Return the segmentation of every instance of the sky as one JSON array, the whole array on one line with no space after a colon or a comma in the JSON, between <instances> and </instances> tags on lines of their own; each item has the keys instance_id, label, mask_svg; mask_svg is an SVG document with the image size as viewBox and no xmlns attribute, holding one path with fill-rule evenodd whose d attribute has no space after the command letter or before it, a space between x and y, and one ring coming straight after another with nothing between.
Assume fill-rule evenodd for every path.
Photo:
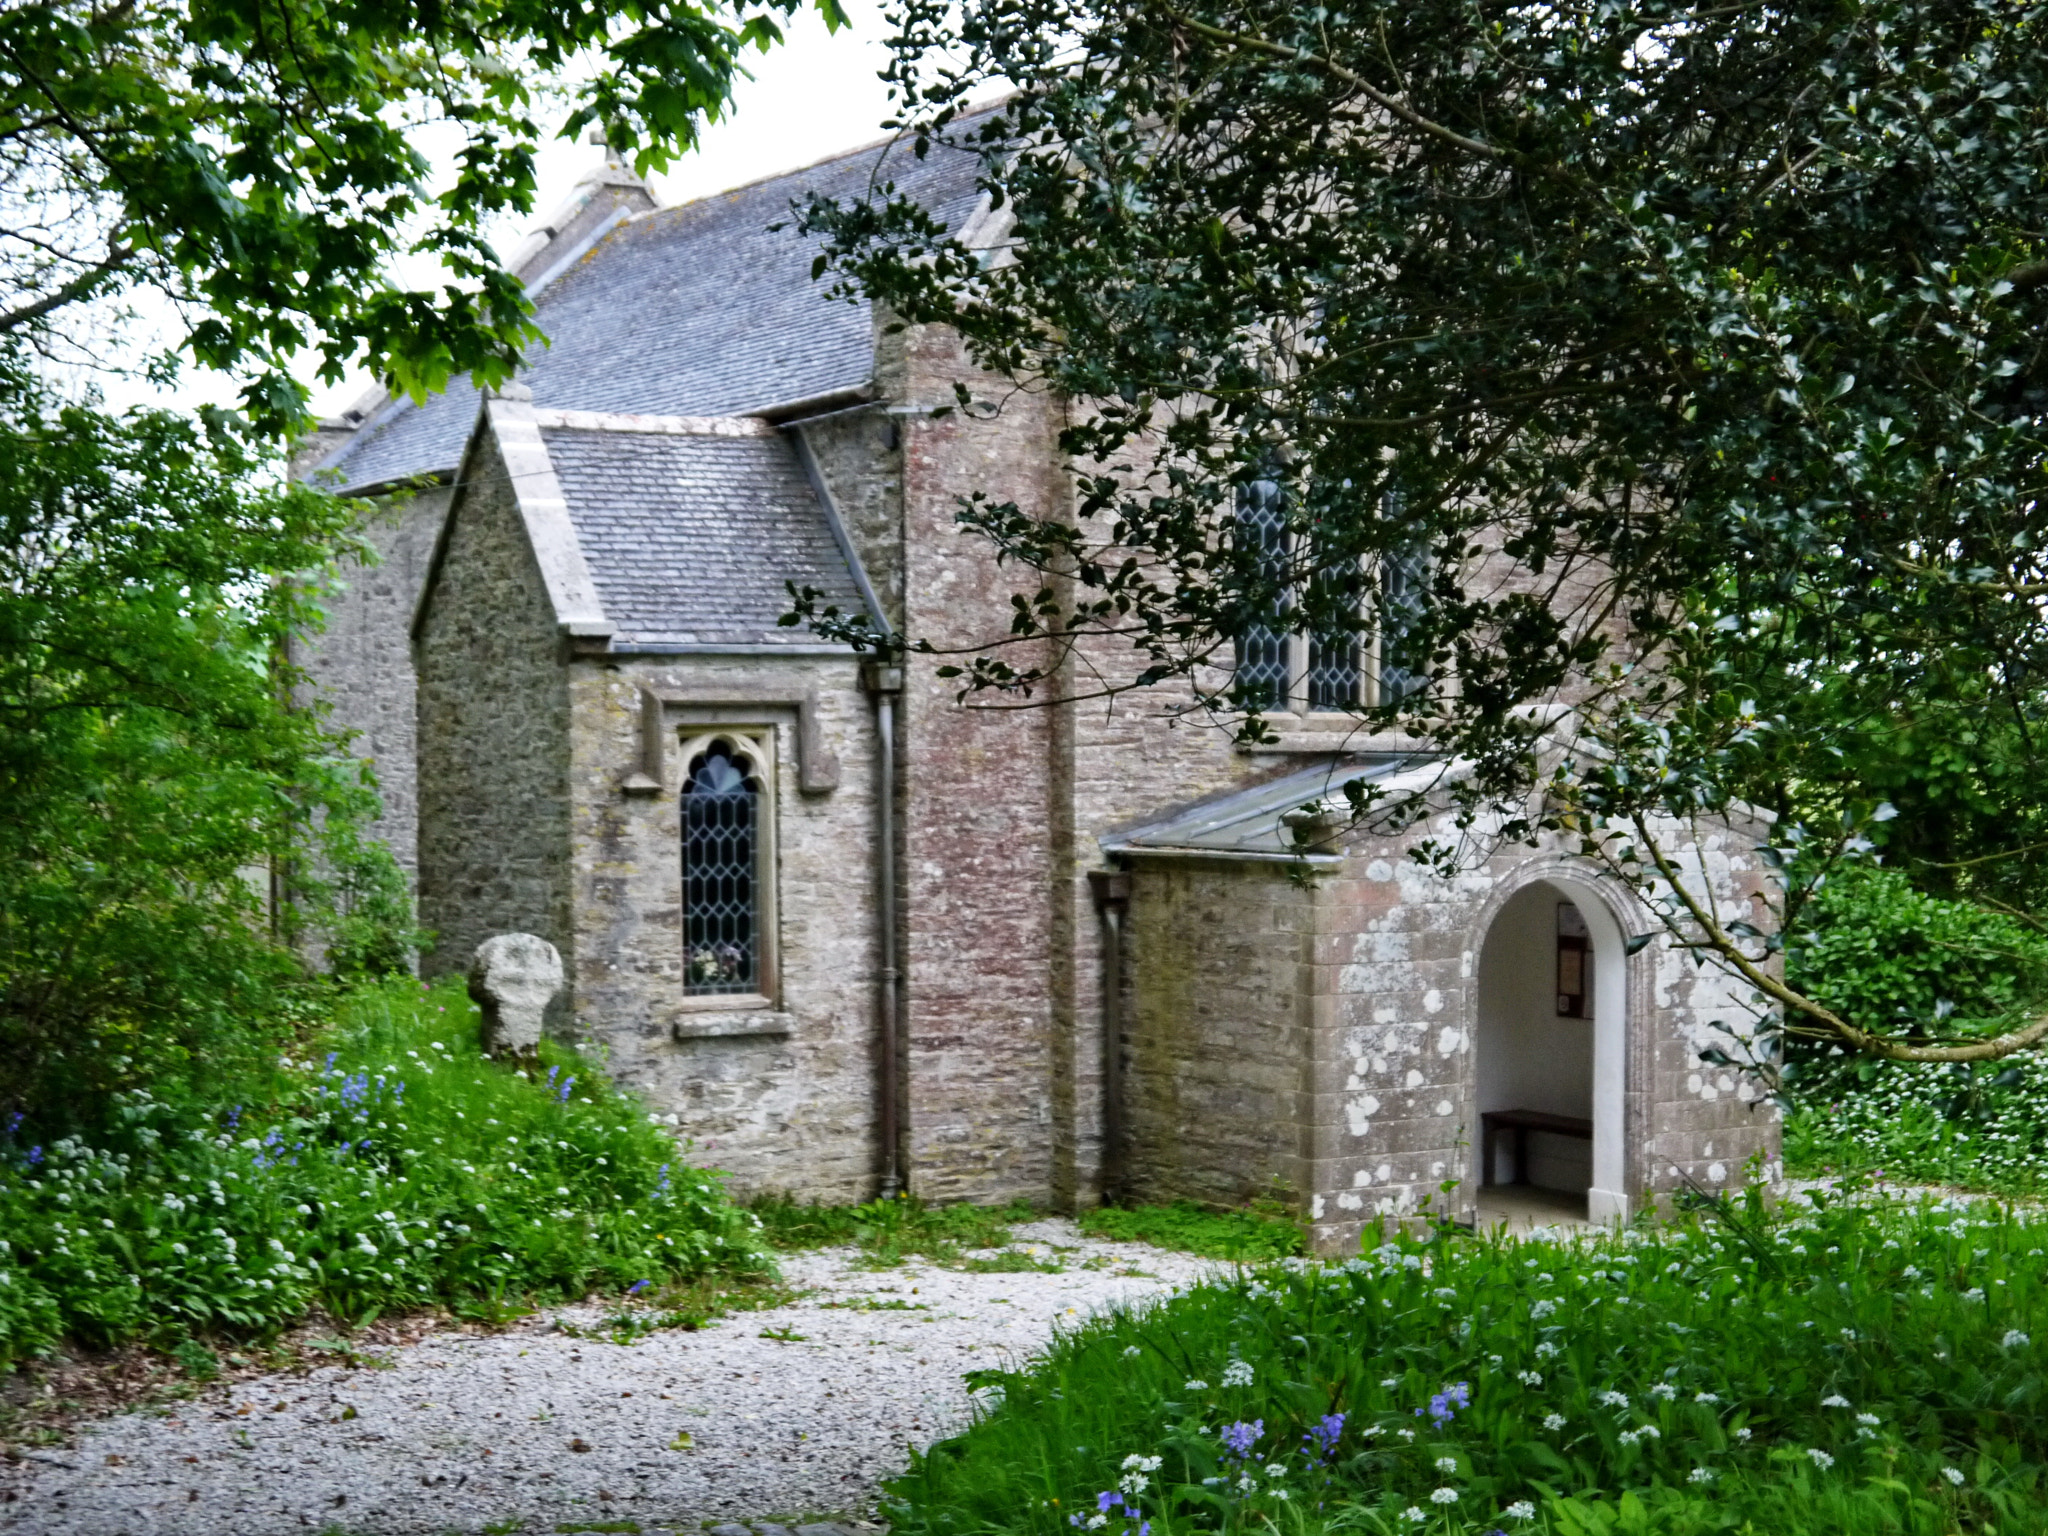
<instances>
[{"instance_id":1,"label":"sky","mask_svg":"<svg viewBox=\"0 0 2048 1536\"><path fill-rule=\"evenodd\" d=\"M752 78L739 83L731 111L704 131L700 148L651 181L663 205L677 204L814 162L880 137L890 101L878 75L888 58L880 0L844 0L851 27L829 34L814 10L805 10L788 26L786 44L767 53L747 55ZM549 138L538 156L538 191L532 216L507 220L490 233L502 256L507 255L567 197L579 177L603 159L600 147ZM111 407L148 403L186 408L236 399L237 385L223 376L192 370L170 391L153 391L135 375L100 375L93 381ZM373 383L364 373L333 386L317 384L309 362L303 375L314 388L313 409L330 415L355 402ZM176 318L142 293L131 297L141 315L141 336L171 340ZM451 134L445 143L421 143L429 157L450 164L458 142ZM434 268L408 272L399 271L415 282L431 282Z\"/></svg>"}]
</instances>

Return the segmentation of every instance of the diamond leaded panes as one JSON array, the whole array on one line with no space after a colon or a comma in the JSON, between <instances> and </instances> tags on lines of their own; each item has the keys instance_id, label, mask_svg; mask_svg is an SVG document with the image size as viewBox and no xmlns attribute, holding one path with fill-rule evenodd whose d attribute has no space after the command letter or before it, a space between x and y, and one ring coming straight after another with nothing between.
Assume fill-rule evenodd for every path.
<instances>
[{"instance_id":1,"label":"diamond leaded panes","mask_svg":"<svg viewBox=\"0 0 2048 1536\"><path fill-rule=\"evenodd\" d=\"M1253 624L1244 627L1235 638L1237 684L1245 703L1266 708L1285 707L1289 690L1289 641L1283 624ZM1282 488L1276 480L1260 479L1240 488L1237 499L1237 535L1240 545L1257 553L1260 563L1276 582L1284 579L1289 547ZM1283 589L1275 618L1284 618L1289 606Z\"/></svg>"},{"instance_id":2,"label":"diamond leaded panes","mask_svg":"<svg viewBox=\"0 0 2048 1536\"><path fill-rule=\"evenodd\" d=\"M759 860L761 787L752 758L731 740L719 738L691 760L682 798L686 995L749 994L759 992Z\"/></svg>"}]
</instances>

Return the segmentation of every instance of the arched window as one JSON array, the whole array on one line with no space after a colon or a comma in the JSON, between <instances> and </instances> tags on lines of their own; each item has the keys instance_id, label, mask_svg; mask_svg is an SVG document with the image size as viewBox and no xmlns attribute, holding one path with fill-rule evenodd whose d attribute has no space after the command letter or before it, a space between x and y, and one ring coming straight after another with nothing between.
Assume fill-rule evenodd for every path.
<instances>
[{"instance_id":1,"label":"arched window","mask_svg":"<svg viewBox=\"0 0 2048 1536\"><path fill-rule=\"evenodd\" d=\"M728 737L718 737L690 760L682 797L685 993L694 997L763 992L761 872L763 787L755 760L746 749Z\"/></svg>"}]
</instances>

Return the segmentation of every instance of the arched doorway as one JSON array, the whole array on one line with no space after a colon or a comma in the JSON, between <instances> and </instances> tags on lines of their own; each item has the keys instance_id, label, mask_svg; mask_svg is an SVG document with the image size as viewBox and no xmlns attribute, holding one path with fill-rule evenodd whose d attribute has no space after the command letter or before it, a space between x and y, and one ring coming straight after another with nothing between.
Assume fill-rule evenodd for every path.
<instances>
[{"instance_id":1,"label":"arched doorway","mask_svg":"<svg viewBox=\"0 0 2048 1536\"><path fill-rule=\"evenodd\" d=\"M1600 895L1581 881L1554 877L1534 881L1515 893L1495 914L1482 944L1477 978L1475 1179L1481 1224L1622 1220L1627 1216L1623 1138L1626 1023L1625 948L1620 928Z\"/></svg>"}]
</instances>

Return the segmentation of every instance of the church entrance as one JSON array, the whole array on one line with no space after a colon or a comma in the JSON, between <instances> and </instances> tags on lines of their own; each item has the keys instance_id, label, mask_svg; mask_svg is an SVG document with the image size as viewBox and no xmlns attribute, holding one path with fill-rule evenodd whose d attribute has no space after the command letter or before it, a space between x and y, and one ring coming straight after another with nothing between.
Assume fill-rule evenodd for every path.
<instances>
[{"instance_id":1,"label":"church entrance","mask_svg":"<svg viewBox=\"0 0 2048 1536\"><path fill-rule=\"evenodd\" d=\"M1473 1136L1480 1225L1612 1221L1627 1215L1621 1168L1626 996L1622 936L1598 895L1574 881L1540 880L1519 891L1497 913L1482 944L1477 982L1476 1084L1479 1121Z\"/></svg>"}]
</instances>

